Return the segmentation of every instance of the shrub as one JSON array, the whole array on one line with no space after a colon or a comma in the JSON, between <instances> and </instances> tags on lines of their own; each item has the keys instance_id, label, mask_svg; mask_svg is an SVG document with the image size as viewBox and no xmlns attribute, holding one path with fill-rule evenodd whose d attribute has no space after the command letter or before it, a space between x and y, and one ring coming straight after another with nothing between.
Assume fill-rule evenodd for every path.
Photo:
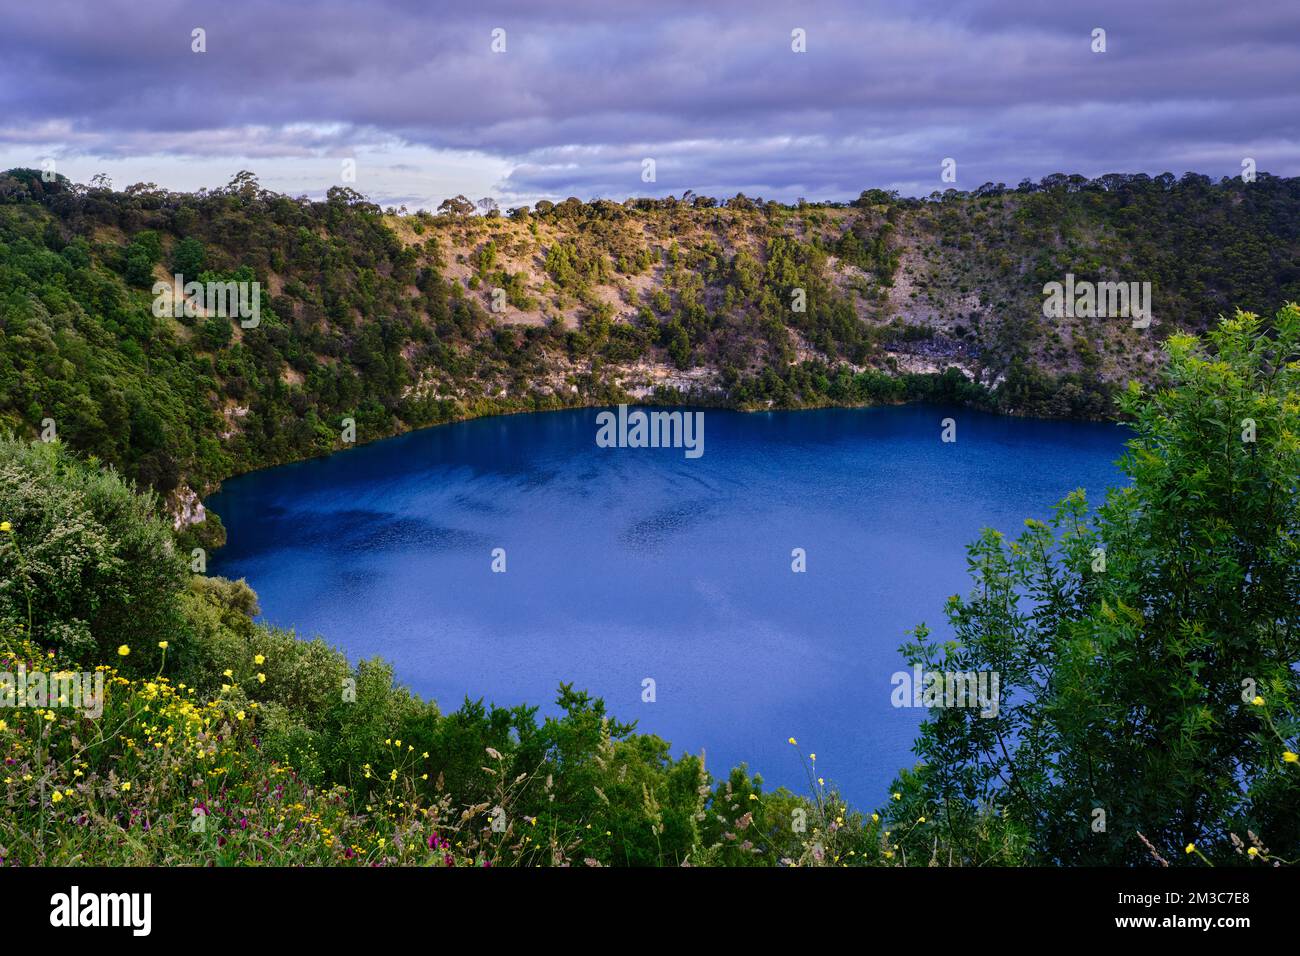
<instances>
[{"instance_id":1,"label":"shrub","mask_svg":"<svg viewBox=\"0 0 1300 956\"><path fill-rule=\"evenodd\" d=\"M968 551L976 588L968 598L952 597L947 612L957 639L940 644L922 627L904 649L910 662L929 670L999 672L1002 704L994 720L965 708L934 709L917 746L927 765L921 785L931 805L998 808L1027 829L1038 861L1069 864L1149 862L1153 847L1167 858L1192 845L1201 859L1240 860L1241 833L1262 833L1284 859L1300 856L1300 765L1296 761L1300 720L1300 490L1300 308L1289 304L1268 327L1253 314L1239 313L1204 337L1177 334L1168 340L1168 383L1148 394L1134 385L1122 400L1137 433L1120 465L1131 480L1091 513L1081 489L1062 501L1050 523L1032 520L1014 542L990 529Z\"/></svg>"},{"instance_id":2,"label":"shrub","mask_svg":"<svg viewBox=\"0 0 1300 956\"><path fill-rule=\"evenodd\" d=\"M75 662L94 663L117 659L117 647L127 644L138 652L125 669L143 672L156 668L156 642L182 639L186 628L175 598L186 578L186 569L173 544L170 527L161 519L156 495L137 493L112 470L78 462L60 442L32 443L0 437L0 516L11 528L0 536L0 628L25 635Z\"/></svg>"}]
</instances>

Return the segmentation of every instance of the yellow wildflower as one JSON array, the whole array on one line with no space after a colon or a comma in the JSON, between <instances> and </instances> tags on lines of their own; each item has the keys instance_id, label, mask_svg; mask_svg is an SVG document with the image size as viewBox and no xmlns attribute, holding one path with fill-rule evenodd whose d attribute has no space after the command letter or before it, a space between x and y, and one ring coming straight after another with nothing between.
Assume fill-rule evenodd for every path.
<instances>
[{"instance_id":1,"label":"yellow wildflower","mask_svg":"<svg viewBox=\"0 0 1300 956\"><path fill-rule=\"evenodd\" d=\"M130 649L127 645L123 644L118 647L117 652L119 656L124 657L129 655Z\"/></svg>"}]
</instances>

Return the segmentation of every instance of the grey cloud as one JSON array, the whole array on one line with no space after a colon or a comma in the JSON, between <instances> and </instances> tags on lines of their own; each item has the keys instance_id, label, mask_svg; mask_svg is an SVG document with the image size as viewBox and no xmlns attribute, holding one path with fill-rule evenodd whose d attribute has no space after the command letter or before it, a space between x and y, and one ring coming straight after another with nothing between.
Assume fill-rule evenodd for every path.
<instances>
[{"instance_id":1,"label":"grey cloud","mask_svg":"<svg viewBox=\"0 0 1300 956\"><path fill-rule=\"evenodd\" d=\"M499 188L509 197L753 191L773 198L844 198L872 185L923 193L939 187L938 161L956 157L961 187L1057 172L1162 171L1233 174L1246 154L1277 175L1300 174L1300 57L1300 4L1274 0L1241 10L1209 0L1059 4L1029 2L816 3L796 9L770 2L616 4L607 2L431 4L414 0L198 3L191 0L47 0L36 17L9 17L0 47L0 143L58 143L66 149L109 156L156 153L264 158L346 155L351 148L393 145L481 151L515 165ZM1093 27L1107 29L1108 52L1094 55L1088 48ZM641 157L657 158L659 182L640 183ZM190 53L190 29L207 29L208 54ZM489 52L491 29L507 29L507 54ZM790 30L807 30L808 53L790 52Z\"/></svg>"}]
</instances>

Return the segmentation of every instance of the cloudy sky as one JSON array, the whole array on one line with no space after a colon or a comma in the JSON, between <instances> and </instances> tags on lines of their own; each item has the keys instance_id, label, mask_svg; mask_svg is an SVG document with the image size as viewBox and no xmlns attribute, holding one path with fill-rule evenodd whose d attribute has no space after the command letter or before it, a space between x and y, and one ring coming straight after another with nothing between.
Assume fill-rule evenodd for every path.
<instances>
[{"instance_id":1,"label":"cloudy sky","mask_svg":"<svg viewBox=\"0 0 1300 956\"><path fill-rule=\"evenodd\" d=\"M939 179L944 158L955 159L958 189L1060 173L1199 171L1215 177L1239 174L1244 157L1276 175L1300 175L1300 1L1264 0L1244 5L1214 0L1052 0L775 3L762 0L520 0L506 3L417 0L44 0L35 6L0 0L0 169L55 161L57 171L83 182L104 171L118 188L141 181L179 190L221 186L239 169L253 169L265 186L295 195L321 196L332 185L348 184L385 205L432 206L454 193L520 201L696 193L843 200L875 186L920 196L953 185ZM195 29L204 30L206 52L193 52ZM654 159L655 182L643 182L644 160ZM1105 52L1093 52L1096 29L1105 30ZM355 182L346 180L345 160L355 162ZM800 30L806 52L791 49Z\"/></svg>"}]
</instances>

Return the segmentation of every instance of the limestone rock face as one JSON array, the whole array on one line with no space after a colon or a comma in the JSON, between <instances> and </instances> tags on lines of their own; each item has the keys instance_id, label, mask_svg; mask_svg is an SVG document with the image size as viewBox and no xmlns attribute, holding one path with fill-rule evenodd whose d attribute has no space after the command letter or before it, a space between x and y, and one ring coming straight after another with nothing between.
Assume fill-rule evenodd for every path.
<instances>
[{"instance_id":1,"label":"limestone rock face","mask_svg":"<svg viewBox=\"0 0 1300 956\"><path fill-rule=\"evenodd\" d=\"M173 517L174 530L178 532L189 526L204 522L206 518L206 511L197 494L186 485L182 485L172 492L168 499L167 506L168 513Z\"/></svg>"}]
</instances>

